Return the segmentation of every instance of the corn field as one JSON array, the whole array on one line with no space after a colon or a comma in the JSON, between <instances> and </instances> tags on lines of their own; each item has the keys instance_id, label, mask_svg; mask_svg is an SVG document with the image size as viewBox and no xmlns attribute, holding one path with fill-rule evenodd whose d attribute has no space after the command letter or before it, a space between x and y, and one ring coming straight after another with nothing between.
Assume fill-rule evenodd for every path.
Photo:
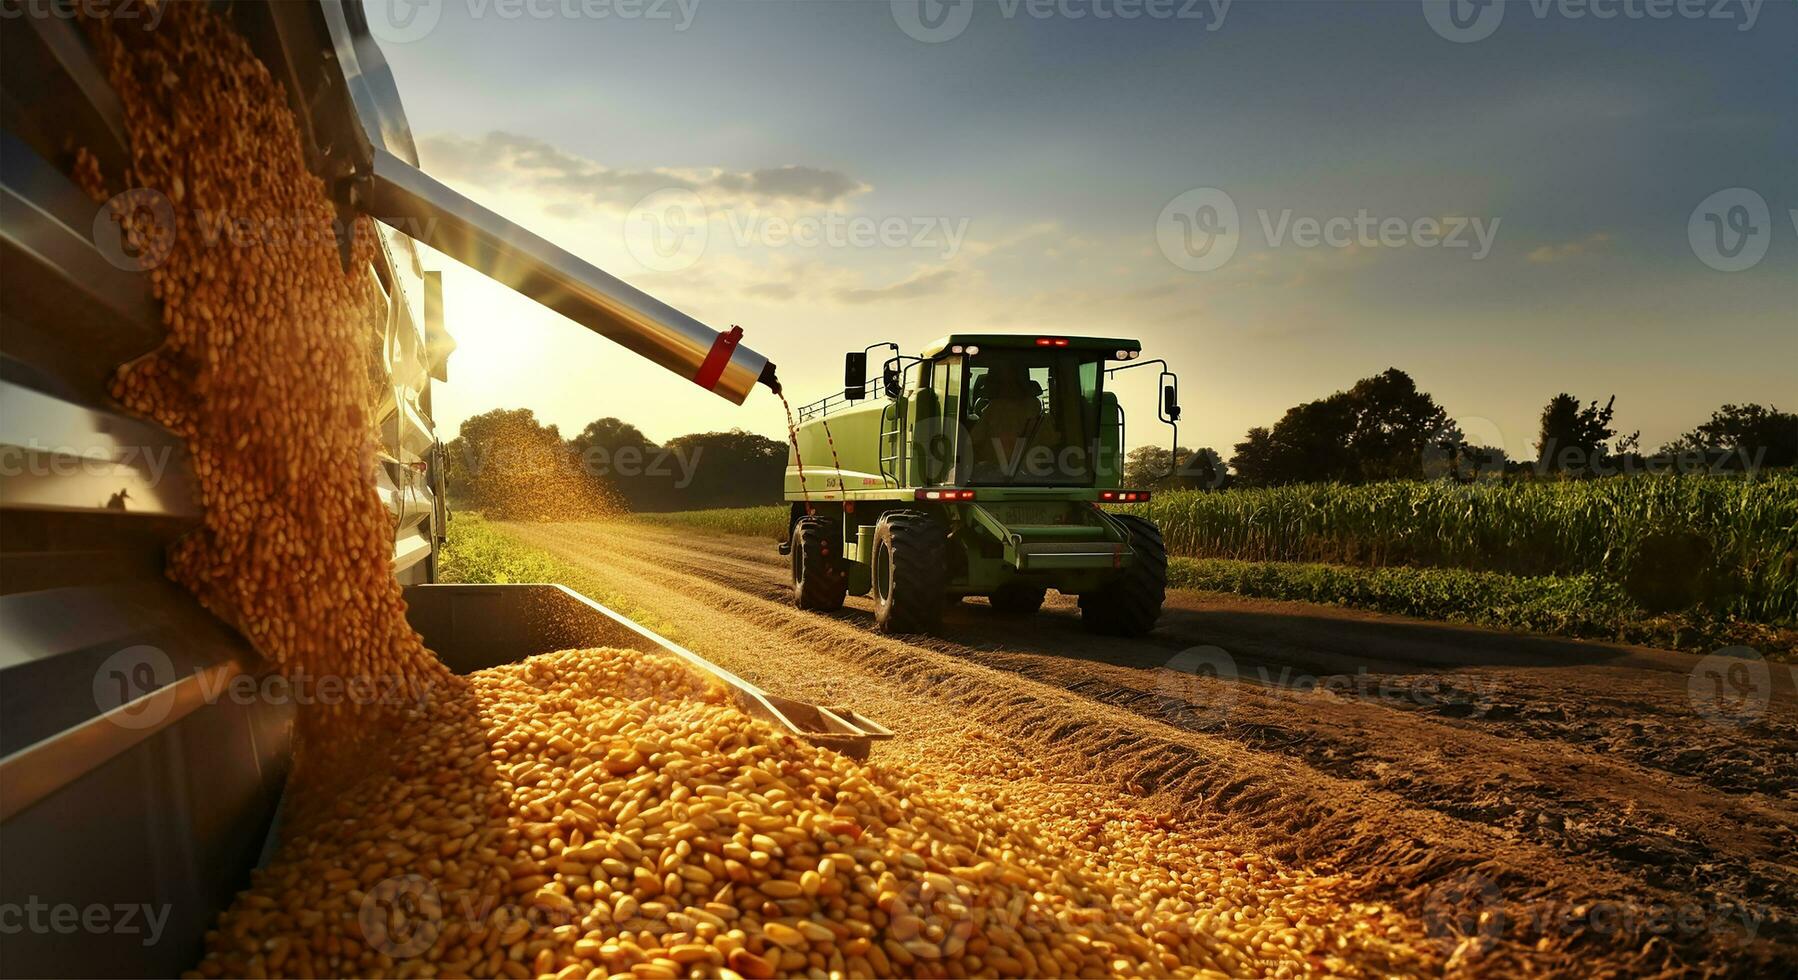
<instances>
[{"instance_id":1,"label":"corn field","mask_svg":"<svg viewBox=\"0 0 1798 980\"><path fill-rule=\"evenodd\" d=\"M1586 481L1526 481L1467 486L1414 482L1175 492L1129 509L1158 522L1173 554L1258 561L1309 561L1374 567L1395 566L1447 567L1528 575L1593 573L1624 583L1632 595L1651 609L1700 605L1712 612L1786 624L1798 617L1798 475L1788 473L1751 480L1729 477L1640 476Z\"/></svg>"}]
</instances>

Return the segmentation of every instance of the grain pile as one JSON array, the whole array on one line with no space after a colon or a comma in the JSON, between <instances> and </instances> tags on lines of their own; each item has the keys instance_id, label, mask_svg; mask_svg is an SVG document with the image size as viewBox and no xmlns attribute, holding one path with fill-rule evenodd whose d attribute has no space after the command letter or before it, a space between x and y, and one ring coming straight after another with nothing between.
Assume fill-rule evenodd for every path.
<instances>
[{"instance_id":1,"label":"grain pile","mask_svg":"<svg viewBox=\"0 0 1798 980\"><path fill-rule=\"evenodd\" d=\"M394 743L395 767L361 781L268 868L220 925L199 972L206 976L418 973L428 966L446 975L683 977L692 974L759 977L819 970L840 975L1076 975L1176 973L1201 964L1242 971L1248 952L1212 952L1191 921L1155 916L1121 883L1068 872L1025 822L925 792L899 778L782 734L727 705L726 692L671 657L586 649L547 655L472 675L472 700L417 714Z\"/></svg>"},{"instance_id":2,"label":"grain pile","mask_svg":"<svg viewBox=\"0 0 1798 980\"><path fill-rule=\"evenodd\" d=\"M549 655L459 679L450 676L409 628L389 566L392 527L374 490L364 354L383 302L367 266L375 243L365 218L354 225L352 272L341 267L324 186L308 172L282 90L224 20L203 4L172 4L158 30L134 30L102 17L89 25L125 109L133 162L122 176L79 170L91 191L143 186L167 195L178 221L168 258L151 273L169 337L163 348L119 373L118 399L186 437L206 513L203 528L174 548L169 573L243 630L281 671L403 685L410 697L307 705L281 850L210 933L198 976L425 975L592 976L1056 975L1351 972L1366 938L1322 932L1302 902L1217 923L1188 913L1204 905L1199 889L1231 884L1192 874L1149 833L1110 849L1111 862L1068 853L1067 814L1038 803L999 811L980 798L914 782L787 737L729 707L722 689L669 658L594 649ZM279 233L222 243L198 231L220 213ZM138 216L127 233L141 243L167 235Z\"/></svg>"}]
</instances>

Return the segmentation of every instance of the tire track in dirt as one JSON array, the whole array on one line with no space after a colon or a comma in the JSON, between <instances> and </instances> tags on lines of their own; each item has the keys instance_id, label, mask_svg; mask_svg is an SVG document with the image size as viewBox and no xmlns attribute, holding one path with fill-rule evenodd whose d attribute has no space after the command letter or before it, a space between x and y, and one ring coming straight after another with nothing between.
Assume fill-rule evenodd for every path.
<instances>
[{"instance_id":1,"label":"tire track in dirt","mask_svg":"<svg viewBox=\"0 0 1798 980\"><path fill-rule=\"evenodd\" d=\"M1278 689L1268 692L1253 689L1231 696L1231 713L1245 717L1227 722L1229 737L1272 751L1300 755L1314 766L1352 779L1378 778L1351 749L1364 738L1345 740L1338 735L1343 728L1359 733L1382 728L1387 739L1420 746L1435 744L1442 723L1460 728L1481 768L1501 773L1527 770L1544 749L1535 739L1511 737L1509 732L1428 711L1393 712L1393 699L1330 705L1329 715L1295 737L1294 725L1256 724L1256 715L1286 715L1309 699ZM1558 801L1561 809L1583 789L1616 785L1649 789L1621 802L1637 806L1648 847L1662 846L1659 838L1680 837L1678 822L1669 811L1699 811L1720 802L1717 819L1736 822L1760 849L1794 816L1789 809L1758 807L1751 801L1718 800L1683 779L1669 779L1636 761L1591 753L1575 778L1550 778L1512 789L1519 801L1479 804L1418 798L1417 804L1444 806L1457 816L1500 823L1561 849L1567 849L1565 814L1517 813L1532 801ZM925 639L925 646L952 652L1180 724L1195 721L1188 700L1194 693L1217 696L1220 683L1198 693L1154 682L1140 671L1118 669L1105 661L1145 646L1138 641L1107 641L1076 632L1055 636L1038 630L1030 633L1030 646L1059 655L985 653L961 643ZM767 549L759 559L737 552L722 560L695 561L678 553L668 556L671 566L784 604L787 586L777 578L768 578L770 562ZM957 638L1006 639L995 631L1016 632L1019 622L982 617L958 625ZM1585 816L1606 811L1619 801L1600 798L1583 808ZM1643 843L1613 841L1610 849L1640 850ZM632 539L652 548L658 543L654 532ZM1688 882L1650 878L1664 887L1684 887ZM1067 671L1070 657L1087 657ZM1468 706L1471 701L1451 701L1445 706Z\"/></svg>"},{"instance_id":2,"label":"tire track in dirt","mask_svg":"<svg viewBox=\"0 0 1798 980\"><path fill-rule=\"evenodd\" d=\"M1772 856L1790 852L1791 801L1751 794L1722 795L1702 782L1479 718L1453 718L1392 699L1301 695L1282 685L1231 684L1222 723L1193 725L1193 691L1155 668L1195 640L1232 636L1179 611L1148 642L1107 640L1080 633L1069 599L1054 601L1036 621L1000 620L972 604L953 609L946 637L888 638L871 632L869 602L856 599L836 618L801 613L788 606L784 564L768 541L684 535L635 525L508 526L519 538L570 561L679 626L690 647L781 694L853 706L906 729L905 716L972 716L1066 776L1129 794L1287 861L1341 865L1440 917L1520 896L1565 896L1569 905L1615 897L1638 906L1687 902L1694 886L1790 909L1793 870ZM1250 665L1341 669L1344 661L1417 671L1400 637L1396 654L1357 657L1358 650L1249 637L1228 642ZM1767 941L1789 951L1790 921L1764 923L1752 950L1721 936L1678 936L1680 951L1725 971L1763 959ZM1634 666L1595 669L1649 675L1661 654L1634 650L1615 657ZM1601 941L1598 953L1630 960L1657 952ZM1562 936L1531 954L1539 967L1557 960ZM1533 679L1497 689L1509 698L1534 698ZM1638 676L1641 699L1652 699L1669 682ZM1529 661L1527 640L1496 661ZM1618 813L1631 814L1627 833L1606 832ZM1355 632L1382 624L1352 616ZM1504 638L1481 635L1476 642L1504 647ZM1741 829L1718 838L1714 829L1732 824Z\"/></svg>"}]
</instances>

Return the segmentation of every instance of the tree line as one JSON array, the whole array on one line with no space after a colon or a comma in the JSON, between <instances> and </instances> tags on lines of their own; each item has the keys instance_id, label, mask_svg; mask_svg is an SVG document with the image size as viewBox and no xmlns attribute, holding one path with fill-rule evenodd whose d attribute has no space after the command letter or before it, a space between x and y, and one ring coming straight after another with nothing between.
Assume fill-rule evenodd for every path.
<instances>
[{"instance_id":1,"label":"tree line","mask_svg":"<svg viewBox=\"0 0 1798 980\"><path fill-rule=\"evenodd\" d=\"M1570 393L1555 394L1541 411L1533 458L1513 459L1503 449L1470 441L1455 420L1403 370L1390 368L1347 389L1291 407L1271 426L1252 427L1227 460L1213 448L1142 446L1128 453L1124 479L1129 486L1161 489L1266 486L1300 483L1363 483L1400 479L1575 478L1652 472L1750 472L1798 464L1798 415L1758 404L1723 404L1707 421L1650 454L1640 450L1639 432L1620 437L1615 424L1615 397L1585 402Z\"/></svg>"},{"instance_id":2,"label":"tree line","mask_svg":"<svg viewBox=\"0 0 1798 980\"><path fill-rule=\"evenodd\" d=\"M1128 452L1124 477L1127 486L1160 489L1324 483L1351 484L1403 479L1574 478L1650 472L1750 472L1798 464L1798 415L1757 404L1724 404L1704 422L1651 454L1641 451L1638 434L1618 435L1615 398L1587 401L1559 392L1542 408L1533 458L1513 460L1502 448L1477 444L1406 372L1392 368L1325 397L1291 407L1273 425L1252 427L1227 460L1216 449L1146 445ZM594 420L570 439L526 409L496 409L467 419L447 448L446 482L452 503L511 520L576 520L625 511L648 512L761 505L781 502L787 444L743 429L682 435L659 445L630 423L611 417Z\"/></svg>"},{"instance_id":3,"label":"tree line","mask_svg":"<svg viewBox=\"0 0 1798 980\"><path fill-rule=\"evenodd\" d=\"M659 445L633 425L613 417L594 420L571 438L564 438L556 425L539 422L530 409L496 409L465 420L457 436L446 445L446 485L452 504L479 510L499 520L574 520L621 512L650 512L766 504L779 502L787 454L786 444L740 429L682 435Z\"/></svg>"}]
</instances>

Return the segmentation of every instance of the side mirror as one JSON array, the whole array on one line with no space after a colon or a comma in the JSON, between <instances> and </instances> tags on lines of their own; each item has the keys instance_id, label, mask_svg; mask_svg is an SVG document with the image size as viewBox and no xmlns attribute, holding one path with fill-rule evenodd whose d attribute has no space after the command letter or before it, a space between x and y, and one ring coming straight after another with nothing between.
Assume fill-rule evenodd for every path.
<instances>
[{"instance_id":1,"label":"side mirror","mask_svg":"<svg viewBox=\"0 0 1798 980\"><path fill-rule=\"evenodd\" d=\"M883 369L883 387L888 398L897 398L902 394L901 379L901 373L896 365L889 365Z\"/></svg>"},{"instance_id":2,"label":"side mirror","mask_svg":"<svg viewBox=\"0 0 1798 980\"><path fill-rule=\"evenodd\" d=\"M1181 409L1178 403L1178 393L1175 385L1169 384L1163 387L1162 412L1167 421L1176 422L1180 419Z\"/></svg>"},{"instance_id":3,"label":"side mirror","mask_svg":"<svg viewBox=\"0 0 1798 980\"><path fill-rule=\"evenodd\" d=\"M846 400L860 400L865 396L866 376L866 352L852 352L845 355L844 396Z\"/></svg>"}]
</instances>

